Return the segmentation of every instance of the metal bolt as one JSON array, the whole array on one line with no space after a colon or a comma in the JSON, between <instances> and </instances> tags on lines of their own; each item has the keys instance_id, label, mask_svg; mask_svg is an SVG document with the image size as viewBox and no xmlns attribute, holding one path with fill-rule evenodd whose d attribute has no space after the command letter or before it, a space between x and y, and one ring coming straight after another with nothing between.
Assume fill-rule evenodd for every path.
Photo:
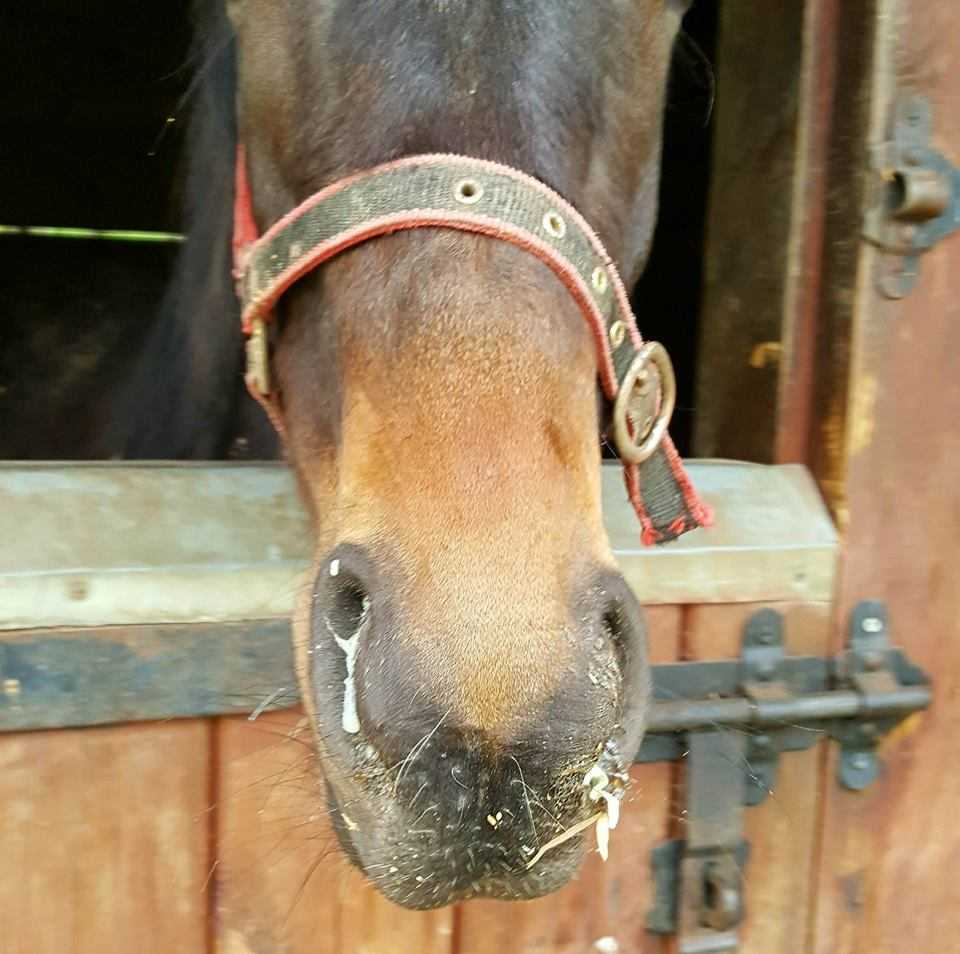
<instances>
[{"instance_id":1,"label":"metal bolt","mask_svg":"<svg viewBox=\"0 0 960 954\"><path fill-rule=\"evenodd\" d=\"M754 737L752 741L753 747L758 750L766 750L770 748L772 743L771 737L765 734L761 734Z\"/></svg>"},{"instance_id":2,"label":"metal bolt","mask_svg":"<svg viewBox=\"0 0 960 954\"><path fill-rule=\"evenodd\" d=\"M869 769L872 763L872 758L868 753L859 752L854 754L850 757L849 764L854 770L863 771Z\"/></svg>"},{"instance_id":3,"label":"metal bolt","mask_svg":"<svg viewBox=\"0 0 960 954\"><path fill-rule=\"evenodd\" d=\"M909 124L914 125L918 124L923 119L923 104L915 98L908 101L906 111L906 119Z\"/></svg>"},{"instance_id":4,"label":"metal bolt","mask_svg":"<svg viewBox=\"0 0 960 954\"><path fill-rule=\"evenodd\" d=\"M755 665L754 672L755 676L761 681L767 681L773 678L776 672L776 667L775 663L769 660L764 660L759 662Z\"/></svg>"},{"instance_id":5,"label":"metal bolt","mask_svg":"<svg viewBox=\"0 0 960 954\"><path fill-rule=\"evenodd\" d=\"M893 300L899 300L903 298L910 289L911 284L902 274L890 273L882 276L879 281L879 286L882 293L887 297Z\"/></svg>"},{"instance_id":6,"label":"metal bolt","mask_svg":"<svg viewBox=\"0 0 960 954\"><path fill-rule=\"evenodd\" d=\"M884 625L882 619L875 617L865 617L861 622L861 629L867 633L874 634L882 632L884 628Z\"/></svg>"},{"instance_id":7,"label":"metal bolt","mask_svg":"<svg viewBox=\"0 0 960 954\"><path fill-rule=\"evenodd\" d=\"M14 678L8 678L3 680L2 686L4 694L8 696L19 696L21 689L21 684L19 680Z\"/></svg>"}]
</instances>

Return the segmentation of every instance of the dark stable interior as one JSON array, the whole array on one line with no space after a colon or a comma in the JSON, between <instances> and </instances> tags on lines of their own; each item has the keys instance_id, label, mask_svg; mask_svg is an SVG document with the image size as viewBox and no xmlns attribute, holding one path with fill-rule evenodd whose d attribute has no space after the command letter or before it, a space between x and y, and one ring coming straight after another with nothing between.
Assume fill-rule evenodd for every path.
<instances>
[{"instance_id":1,"label":"dark stable interior","mask_svg":"<svg viewBox=\"0 0 960 954\"><path fill-rule=\"evenodd\" d=\"M185 112L198 63L192 61L190 0L153 0L135 4L114 0L85 5L61 0L43 5L43 15L34 4L7 4L0 18L0 53L10 79L0 90L0 226L49 226L178 232L182 227L178 190ZM0 340L0 459L87 459L82 434L109 417L114 387L131 359L144 345L147 329L172 270L178 245L0 235L0 297L5 311ZM660 215L650 262L633 296L642 334L665 343L678 373L678 404L671 431L682 454L688 451L691 431L710 149L709 72L686 43L675 60L666 119ZM716 34L717 0L697 0L685 21L685 31L712 62Z\"/></svg>"}]
</instances>

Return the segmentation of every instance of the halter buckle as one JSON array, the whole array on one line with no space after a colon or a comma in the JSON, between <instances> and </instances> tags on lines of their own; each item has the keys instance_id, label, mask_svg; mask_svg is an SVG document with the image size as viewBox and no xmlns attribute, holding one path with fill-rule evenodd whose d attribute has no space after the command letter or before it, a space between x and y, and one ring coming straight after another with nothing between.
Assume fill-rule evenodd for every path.
<instances>
[{"instance_id":1,"label":"halter buckle","mask_svg":"<svg viewBox=\"0 0 960 954\"><path fill-rule=\"evenodd\" d=\"M613 408L612 427L615 446L622 460L632 464L640 464L652 455L665 435L675 405L676 385L673 367L666 349L659 342L647 342L641 347L620 384Z\"/></svg>"}]
</instances>

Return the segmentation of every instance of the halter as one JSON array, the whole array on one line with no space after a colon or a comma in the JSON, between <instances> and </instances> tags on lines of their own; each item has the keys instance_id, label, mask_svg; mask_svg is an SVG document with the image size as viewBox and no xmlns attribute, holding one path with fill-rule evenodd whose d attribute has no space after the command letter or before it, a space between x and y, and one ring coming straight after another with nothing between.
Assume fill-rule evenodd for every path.
<instances>
[{"instance_id":1,"label":"halter","mask_svg":"<svg viewBox=\"0 0 960 954\"><path fill-rule=\"evenodd\" d=\"M379 236L416 228L446 228L487 235L523 248L548 265L573 296L589 326L596 345L600 384L612 407L610 434L624 466L627 493L640 519L644 544L663 543L712 520L709 510L699 501L666 430L675 402L675 381L669 357L660 343L642 341L621 276L594 231L569 203L540 181L500 163L452 155L414 155L343 178L312 195L258 237L242 146L237 155L234 237L234 269L247 344L246 384L283 437L284 427L279 399L271 384L267 328L278 300L296 281L342 251Z\"/></svg>"}]
</instances>

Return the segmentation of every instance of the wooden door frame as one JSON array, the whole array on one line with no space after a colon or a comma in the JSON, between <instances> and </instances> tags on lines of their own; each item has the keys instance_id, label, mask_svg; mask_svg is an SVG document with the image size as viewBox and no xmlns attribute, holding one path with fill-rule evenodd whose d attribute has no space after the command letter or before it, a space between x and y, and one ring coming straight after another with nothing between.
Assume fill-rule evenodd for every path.
<instances>
[{"instance_id":1,"label":"wooden door frame","mask_svg":"<svg viewBox=\"0 0 960 954\"><path fill-rule=\"evenodd\" d=\"M887 257L861 238L870 182L868 147L887 140L894 92L908 85L930 99L934 112L934 147L960 165L960 77L951 65L947 44L960 33L960 14L943 0L805 0L801 66L797 72L777 1L725 0L718 47L718 122L706 255L721 263L707 273L700 354L710 356L699 373L695 453L808 465L840 529L843 553L830 625L832 651L838 650L852 606L868 597L886 602L895 640L934 678L934 704L929 713L913 718L881 748L885 774L866 794L845 793L835 782L836 752L822 751L819 778L821 808L807 937L793 949L819 954L946 950L960 928L960 835L948 821L960 800L960 785L950 759L960 732L960 604L954 564L960 532L960 382L960 236L949 237L923 256L919 281L907 298L892 301L877 289ZM777 88L788 98L782 108L797 124L765 159L759 143L753 151L722 126L726 114L771 101ZM747 34L786 43L791 55L754 90L758 65L771 59L729 34L739 17L762 19L743 26ZM750 204L750 181L763 171L765 160L780 191L764 209ZM751 175L724 182L734 147ZM731 257L726 247L741 240L757 252L753 259ZM732 323L731 308L746 318Z\"/></svg>"}]
</instances>

